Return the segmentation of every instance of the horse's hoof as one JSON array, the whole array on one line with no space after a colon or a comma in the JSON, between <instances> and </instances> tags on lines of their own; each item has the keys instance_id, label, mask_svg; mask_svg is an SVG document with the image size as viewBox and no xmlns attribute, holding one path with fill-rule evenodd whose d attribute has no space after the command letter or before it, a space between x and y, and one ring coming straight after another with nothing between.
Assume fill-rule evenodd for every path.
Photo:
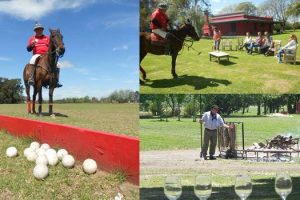
<instances>
[{"instance_id":1,"label":"horse's hoof","mask_svg":"<svg viewBox=\"0 0 300 200\"><path fill-rule=\"evenodd\" d=\"M142 76L144 80L148 77L145 75Z\"/></svg>"},{"instance_id":2,"label":"horse's hoof","mask_svg":"<svg viewBox=\"0 0 300 200\"><path fill-rule=\"evenodd\" d=\"M56 118L55 114L51 114L50 117L54 119Z\"/></svg>"},{"instance_id":3,"label":"horse's hoof","mask_svg":"<svg viewBox=\"0 0 300 200\"><path fill-rule=\"evenodd\" d=\"M175 72L175 74L172 74L174 79L178 78L178 76Z\"/></svg>"},{"instance_id":4,"label":"horse's hoof","mask_svg":"<svg viewBox=\"0 0 300 200\"><path fill-rule=\"evenodd\" d=\"M145 85L145 81L141 80L140 81L140 85Z\"/></svg>"}]
</instances>

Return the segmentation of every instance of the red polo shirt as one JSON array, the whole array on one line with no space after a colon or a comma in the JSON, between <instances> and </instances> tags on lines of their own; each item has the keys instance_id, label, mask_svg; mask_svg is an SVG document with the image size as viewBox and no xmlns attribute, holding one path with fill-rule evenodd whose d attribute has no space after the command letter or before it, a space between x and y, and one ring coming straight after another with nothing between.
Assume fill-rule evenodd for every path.
<instances>
[{"instance_id":1,"label":"red polo shirt","mask_svg":"<svg viewBox=\"0 0 300 200\"><path fill-rule=\"evenodd\" d=\"M37 41L36 42L34 46L32 52L33 50L33 55L38 54L45 54L48 50L48 48L50 40L48 36L43 35L41 36L33 36L29 39L28 44L29 47L33 41Z\"/></svg>"},{"instance_id":2,"label":"red polo shirt","mask_svg":"<svg viewBox=\"0 0 300 200\"><path fill-rule=\"evenodd\" d=\"M162 27L158 27L153 23L151 23L151 27L152 31L154 29L162 28L163 29L167 29L167 27L169 20L166 14L164 13L159 9L156 10L156 11L152 13L151 17L151 21L155 19L157 19L157 20L161 26Z\"/></svg>"}]
</instances>

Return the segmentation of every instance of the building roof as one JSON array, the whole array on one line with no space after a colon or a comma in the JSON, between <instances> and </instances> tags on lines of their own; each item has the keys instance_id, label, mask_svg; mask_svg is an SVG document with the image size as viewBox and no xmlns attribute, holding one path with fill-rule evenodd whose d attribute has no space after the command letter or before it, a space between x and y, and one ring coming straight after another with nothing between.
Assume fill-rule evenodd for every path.
<instances>
[{"instance_id":1,"label":"building roof","mask_svg":"<svg viewBox=\"0 0 300 200\"><path fill-rule=\"evenodd\" d=\"M229 22L247 21L252 21L268 23L274 23L273 18L274 17L263 17L257 16L247 15L243 12L237 12L235 13L231 13L218 15L212 16L210 20L210 24L224 23Z\"/></svg>"}]
</instances>

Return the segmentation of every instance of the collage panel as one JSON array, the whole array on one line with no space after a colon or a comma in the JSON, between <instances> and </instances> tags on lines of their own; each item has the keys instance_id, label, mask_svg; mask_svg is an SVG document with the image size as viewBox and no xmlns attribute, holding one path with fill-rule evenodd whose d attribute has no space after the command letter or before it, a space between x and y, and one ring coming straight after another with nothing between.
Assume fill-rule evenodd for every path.
<instances>
[{"instance_id":1,"label":"collage panel","mask_svg":"<svg viewBox=\"0 0 300 200\"><path fill-rule=\"evenodd\" d=\"M299 60L300 53L298 42L300 35L299 28L299 14L297 10L299 6L299 1L295 0L278 1L272 0L253 0L249 1L237 0L232 1L218 0L167 0L140 0L140 93L146 94L199 93L238 93L299 93Z\"/></svg>"},{"instance_id":2,"label":"collage panel","mask_svg":"<svg viewBox=\"0 0 300 200\"><path fill-rule=\"evenodd\" d=\"M140 199L149 200L159 199L166 200L178 199L182 200L211 199L221 200L238 199L284 199L299 199L299 183L300 179L299 168L300 108L300 94L281 95L263 94L204 94L200 95L188 94L142 94L140 98L140 136L141 140L140 147Z\"/></svg>"},{"instance_id":3,"label":"collage panel","mask_svg":"<svg viewBox=\"0 0 300 200\"><path fill-rule=\"evenodd\" d=\"M139 105L138 58L139 44L138 40L139 4L138 0L14 0L0 1L0 35L1 39L0 54L0 200L135 200L139 199Z\"/></svg>"}]
</instances>

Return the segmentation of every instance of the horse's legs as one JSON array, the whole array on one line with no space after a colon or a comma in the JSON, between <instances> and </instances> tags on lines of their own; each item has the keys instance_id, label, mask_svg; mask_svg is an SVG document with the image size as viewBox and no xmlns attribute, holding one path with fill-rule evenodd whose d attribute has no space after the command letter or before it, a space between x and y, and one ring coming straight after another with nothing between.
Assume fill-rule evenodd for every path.
<instances>
[{"instance_id":1,"label":"horse's legs","mask_svg":"<svg viewBox=\"0 0 300 200\"><path fill-rule=\"evenodd\" d=\"M173 78L177 78L178 76L176 73L176 63L177 55L179 54L175 53L177 54L172 54L172 71L171 72L173 76Z\"/></svg>"},{"instance_id":2,"label":"horse's legs","mask_svg":"<svg viewBox=\"0 0 300 200\"><path fill-rule=\"evenodd\" d=\"M36 101L37 89L36 83L34 86L33 93L32 107L32 111L35 115L36 114L35 105Z\"/></svg>"},{"instance_id":3,"label":"horse's legs","mask_svg":"<svg viewBox=\"0 0 300 200\"><path fill-rule=\"evenodd\" d=\"M28 114L32 113L31 112L31 107L30 92L30 87L28 83L26 83L28 81L25 81L25 84L27 99L27 106Z\"/></svg>"},{"instance_id":4,"label":"horse's legs","mask_svg":"<svg viewBox=\"0 0 300 200\"><path fill-rule=\"evenodd\" d=\"M42 87L40 83L37 87L38 91L38 101L39 105L38 110L39 115L41 116L42 112Z\"/></svg>"},{"instance_id":5,"label":"horse's legs","mask_svg":"<svg viewBox=\"0 0 300 200\"><path fill-rule=\"evenodd\" d=\"M147 54L147 53L143 51L145 50L140 49L140 72L142 73L142 77L145 81L146 77L146 72L141 65L141 63L144 58Z\"/></svg>"},{"instance_id":6,"label":"horse's legs","mask_svg":"<svg viewBox=\"0 0 300 200\"><path fill-rule=\"evenodd\" d=\"M54 87L50 87L49 90L49 115L52 115L53 113L53 97Z\"/></svg>"}]
</instances>

